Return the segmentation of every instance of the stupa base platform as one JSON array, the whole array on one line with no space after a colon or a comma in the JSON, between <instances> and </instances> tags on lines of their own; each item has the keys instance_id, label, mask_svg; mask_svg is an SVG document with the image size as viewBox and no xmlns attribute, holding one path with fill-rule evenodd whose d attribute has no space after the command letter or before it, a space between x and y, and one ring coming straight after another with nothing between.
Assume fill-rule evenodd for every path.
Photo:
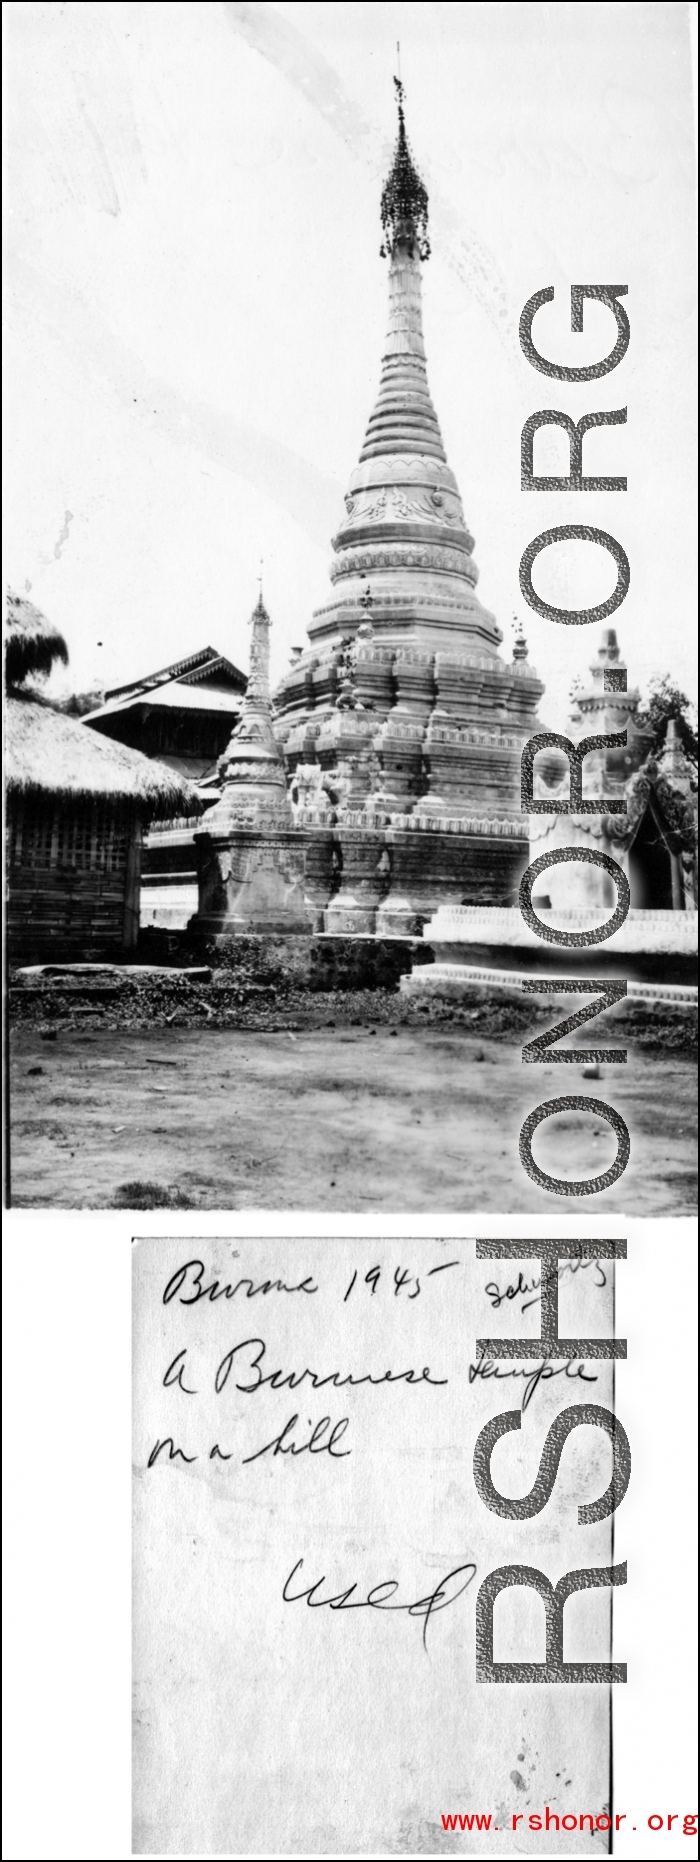
<instances>
[{"instance_id":1,"label":"stupa base platform","mask_svg":"<svg viewBox=\"0 0 700 1862\"><path fill-rule=\"evenodd\" d=\"M437 962L426 969L418 969L401 978L400 991L411 998L433 998L461 1002L468 998L496 993L523 999L523 982L537 980L541 973L502 969L456 962ZM655 1002L691 1011L697 1010L698 987L631 978L628 983L626 1000ZM560 994L554 991L546 997L547 1003L572 1006L571 995L562 990ZM620 1003L607 1012L613 1015L625 1007Z\"/></svg>"},{"instance_id":2,"label":"stupa base platform","mask_svg":"<svg viewBox=\"0 0 700 1862\"><path fill-rule=\"evenodd\" d=\"M290 935L309 932L313 927L313 913L304 896L304 850L294 829L267 831L239 829L230 836L196 835L199 888L199 909L186 926L189 934L232 938L257 932Z\"/></svg>"},{"instance_id":3,"label":"stupa base platform","mask_svg":"<svg viewBox=\"0 0 700 1862\"><path fill-rule=\"evenodd\" d=\"M697 983L698 912L631 910L620 929L604 942L581 947L556 945L538 937L526 923L519 909L445 905L439 908L424 927L423 935L431 944L438 964L459 962L471 969L485 968L537 974L600 975L687 986ZM604 922L602 911L578 910L537 909L542 923L567 932L590 930Z\"/></svg>"},{"instance_id":4,"label":"stupa base platform","mask_svg":"<svg viewBox=\"0 0 700 1862\"><path fill-rule=\"evenodd\" d=\"M528 858L522 823L503 819L466 820L462 818L437 820L420 817L393 818L390 824L378 829L363 826L360 819L350 824L341 821L333 831L341 883L327 902L323 915L323 929L334 934L416 938L427 934L426 926L442 909L460 909L470 898L492 911L502 908L502 902L516 893L519 878Z\"/></svg>"}]
</instances>

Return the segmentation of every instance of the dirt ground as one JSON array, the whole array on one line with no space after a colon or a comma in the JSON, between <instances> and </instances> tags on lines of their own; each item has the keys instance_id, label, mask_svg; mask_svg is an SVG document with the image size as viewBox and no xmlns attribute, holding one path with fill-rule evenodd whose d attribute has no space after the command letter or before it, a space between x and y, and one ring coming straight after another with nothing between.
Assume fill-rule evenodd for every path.
<instances>
[{"instance_id":1,"label":"dirt ground","mask_svg":"<svg viewBox=\"0 0 700 1862\"><path fill-rule=\"evenodd\" d=\"M11 1140L12 1202L16 1207L82 1209L158 1206L214 1210L262 1209L350 1212L623 1212L637 1216L680 1216L696 1209L694 1068L689 1055L630 1050L626 1068L606 1068L600 1082L583 1079L580 1067L522 1066L518 1042L474 1038L462 1029L391 1027L376 1025L275 1030L176 1027L85 1032L65 1028L49 1040L34 1026L15 1026L11 1042ZM523 1119L538 1103L565 1093L595 1096L616 1107L631 1132L631 1162L614 1186L593 1197L561 1199L531 1183L518 1158L518 1138ZM535 1159L554 1176L581 1179L605 1170L615 1158L616 1140L599 1116L575 1112L548 1120L532 1140Z\"/></svg>"}]
</instances>

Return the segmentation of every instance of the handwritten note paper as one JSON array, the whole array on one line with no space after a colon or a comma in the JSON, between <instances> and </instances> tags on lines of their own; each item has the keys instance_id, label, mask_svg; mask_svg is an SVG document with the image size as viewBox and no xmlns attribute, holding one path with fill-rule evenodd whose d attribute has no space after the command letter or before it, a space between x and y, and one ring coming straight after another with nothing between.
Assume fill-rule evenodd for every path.
<instances>
[{"instance_id":1,"label":"handwritten note paper","mask_svg":"<svg viewBox=\"0 0 700 1862\"><path fill-rule=\"evenodd\" d=\"M523 1421L493 1448L490 1474L502 1495L525 1495L534 1485L548 1428L562 1409L581 1402L613 1406L610 1363L478 1360L476 1338L540 1335L538 1263L476 1260L474 1241L137 1240L134 1249L134 1662L135 1688L134 1853L336 1855L497 1854L507 1832L510 1853L591 1854L590 1833L529 1833L530 1814L604 1813L609 1806L609 1687L476 1683L475 1604L480 1584L493 1569L513 1562L539 1567L554 1583L571 1568L611 1564L611 1518L580 1525L577 1508L604 1492L611 1477L612 1449L602 1430L578 1426L567 1439L552 1497L535 1517L515 1521L496 1516L477 1493L473 1471L475 1439L492 1416L518 1409ZM613 1335L613 1262L560 1264L560 1333L568 1337ZM494 1659L543 1661L544 1607L531 1591L508 1589L494 1607ZM611 1590L574 1593L565 1604L565 1659L609 1660Z\"/></svg>"}]
</instances>

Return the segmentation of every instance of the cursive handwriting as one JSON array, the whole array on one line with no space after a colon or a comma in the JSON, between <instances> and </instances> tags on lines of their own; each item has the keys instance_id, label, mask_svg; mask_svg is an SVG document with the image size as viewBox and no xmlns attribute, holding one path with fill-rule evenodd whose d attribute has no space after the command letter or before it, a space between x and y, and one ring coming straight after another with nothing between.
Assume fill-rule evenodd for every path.
<instances>
[{"instance_id":1,"label":"cursive handwriting","mask_svg":"<svg viewBox=\"0 0 700 1862\"><path fill-rule=\"evenodd\" d=\"M486 1284L484 1290L490 1299L492 1306L497 1310L505 1300L511 1301L525 1295L533 1294L534 1298L525 1298L521 1308L523 1313L541 1299L541 1275L526 1277L520 1269L516 1283L509 1283L503 1290L493 1281ZM563 1261L559 1262L557 1278L561 1281L566 1272L574 1273L592 1268L597 1271L596 1287L601 1288L607 1284L607 1277L600 1261L589 1258Z\"/></svg>"},{"instance_id":2,"label":"cursive handwriting","mask_svg":"<svg viewBox=\"0 0 700 1862\"><path fill-rule=\"evenodd\" d=\"M250 1277L243 1277L234 1283L221 1283L215 1278L206 1287L202 1284L205 1271L204 1263L198 1259L193 1259L182 1265L170 1278L163 1293L164 1305L179 1296L179 1304L192 1305L203 1299L214 1301L223 1297L228 1300L234 1298L241 1289L246 1289L244 1297L251 1299L261 1293L265 1296L271 1292L315 1294L318 1290L309 1274L296 1284L288 1285L280 1279L265 1280L256 1285Z\"/></svg>"},{"instance_id":3,"label":"cursive handwriting","mask_svg":"<svg viewBox=\"0 0 700 1862\"><path fill-rule=\"evenodd\" d=\"M429 1366L419 1371L410 1369L397 1373L388 1370L377 1375L365 1373L359 1375L334 1371L321 1375L307 1367L301 1370L284 1371L280 1369L263 1373L261 1366L267 1349L262 1338L249 1338L235 1345L223 1358L216 1373L215 1388L219 1394L225 1387L237 1354L258 1346L250 1364L243 1364L243 1375L254 1381L236 1382L234 1386L239 1392L252 1393L266 1385L273 1389L288 1387L292 1390L307 1381L314 1390L329 1384L337 1388L366 1384L377 1385L400 1382L411 1384L445 1385L448 1380L431 1376Z\"/></svg>"},{"instance_id":4,"label":"cursive handwriting","mask_svg":"<svg viewBox=\"0 0 700 1862\"><path fill-rule=\"evenodd\" d=\"M332 1610L353 1609L380 1609L404 1612L411 1617L423 1617L423 1645L427 1650L427 1629L431 1615L455 1602L467 1590L476 1573L476 1564L471 1561L453 1569L429 1595L409 1604L392 1602L399 1588L398 1580L385 1580L372 1587L366 1597L354 1597L358 1587L356 1580L346 1589L333 1596L316 1596L327 1580L324 1575L307 1587L290 1594L289 1587L305 1561L300 1557L286 1580L282 1592L283 1600L288 1604L306 1599L308 1608L327 1607ZM460 1578L464 1573L468 1574L456 1590L449 1594L446 1589L453 1579Z\"/></svg>"},{"instance_id":5,"label":"cursive handwriting","mask_svg":"<svg viewBox=\"0 0 700 1862\"><path fill-rule=\"evenodd\" d=\"M419 1275L411 1273L408 1269L398 1266L394 1269L393 1280L394 1295L398 1296L404 1289L413 1287L414 1291L408 1291L406 1298L411 1301L419 1297L421 1292L421 1281ZM382 1267L378 1263L366 1272L360 1286L364 1285L369 1287L371 1297L375 1294L382 1278ZM460 1265L459 1259L438 1264L427 1270L426 1278ZM344 1304L348 1300L358 1280L358 1271L356 1267L343 1297ZM385 1271L383 1285L391 1284L388 1272Z\"/></svg>"},{"instance_id":6,"label":"cursive handwriting","mask_svg":"<svg viewBox=\"0 0 700 1862\"><path fill-rule=\"evenodd\" d=\"M314 1425L308 1420L312 1433L308 1441L297 1443L287 1439L300 1421L296 1412L288 1421L282 1430L265 1445L253 1454L243 1458L243 1466L272 1451L274 1456L281 1454L297 1456L305 1452L312 1454L327 1452L332 1459L346 1458L353 1451L338 1449L335 1445L342 1437L349 1425L349 1418L345 1417L332 1425L330 1417L326 1416ZM324 1440L329 1428L330 1432L328 1439Z\"/></svg>"},{"instance_id":7,"label":"cursive handwriting","mask_svg":"<svg viewBox=\"0 0 700 1862\"><path fill-rule=\"evenodd\" d=\"M333 1459L346 1458L353 1451L340 1449L337 1445L350 1425L347 1416L333 1424L328 1416L323 1417L315 1424L308 1417L308 1427L312 1431L307 1440L299 1441L292 1439L293 1433L299 1423L299 1416L295 1413L271 1440L252 1454L242 1458L242 1466L253 1462L269 1453L296 1456L304 1453L315 1454L326 1453ZM175 1443L172 1437L157 1440L148 1457L147 1468L152 1469L166 1449L168 1462L179 1460L190 1465L202 1458L198 1453L189 1456ZM208 1460L228 1462L233 1459L233 1452L225 1451L217 1441L209 1451Z\"/></svg>"},{"instance_id":8,"label":"cursive handwriting","mask_svg":"<svg viewBox=\"0 0 700 1862\"><path fill-rule=\"evenodd\" d=\"M169 1461L179 1458L185 1463L190 1464L199 1459L198 1455L187 1456L181 1448L176 1446L172 1437L158 1439L149 1455L147 1465L149 1469L154 1466L163 1450L167 1448Z\"/></svg>"},{"instance_id":9,"label":"cursive handwriting","mask_svg":"<svg viewBox=\"0 0 700 1862\"><path fill-rule=\"evenodd\" d=\"M526 1379L522 1402L523 1413L528 1406L540 1383L563 1373L567 1378L579 1379L591 1383L597 1381L597 1374L586 1374L583 1363L572 1360L555 1366L546 1358L533 1370L518 1368L507 1370L499 1368L494 1362L482 1356L476 1363L469 1366L469 1381L470 1385L478 1378L485 1380L492 1378L502 1379L512 1377Z\"/></svg>"}]
</instances>

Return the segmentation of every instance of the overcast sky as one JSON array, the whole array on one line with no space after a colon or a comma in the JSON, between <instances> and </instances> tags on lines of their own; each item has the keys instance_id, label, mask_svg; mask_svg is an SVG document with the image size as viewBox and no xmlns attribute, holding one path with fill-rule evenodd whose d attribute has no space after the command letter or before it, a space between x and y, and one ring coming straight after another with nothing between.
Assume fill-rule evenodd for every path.
<instances>
[{"instance_id":1,"label":"overcast sky","mask_svg":"<svg viewBox=\"0 0 700 1862\"><path fill-rule=\"evenodd\" d=\"M74 687L118 684L210 644L245 667L261 557L273 631L273 672L281 674L314 609L328 600L330 544L376 391L386 316L387 266L380 258L379 198L396 133L392 81L399 37L413 153L429 190L433 255L423 270L430 389L476 543L480 595L509 636L513 613L524 618L533 660L548 684L547 719L559 722L570 679L588 664L600 629L558 626L533 615L519 595L518 563L528 540L551 525L582 521L614 533L631 560L631 591L614 620L636 681L667 671L694 685L694 438L693 155L689 15L685 4L319 4L245 5L193 0L9 5L5 10L8 169L6 574L66 632ZM627 494L522 493L519 466L520 430L529 412L554 406L572 414L625 406L629 423L587 436L583 471L628 475ZM553 284L556 298L535 324L539 347L578 366L607 352L615 338L611 313L588 306L583 337L569 334L569 284L582 282L627 284L632 341L622 366L593 385L554 383L528 366L518 345L518 314L532 292ZM611 562L586 544L550 552L534 573L539 592L574 608L606 597L615 582ZM540 438L536 470L566 471L564 435Z\"/></svg>"}]
</instances>

